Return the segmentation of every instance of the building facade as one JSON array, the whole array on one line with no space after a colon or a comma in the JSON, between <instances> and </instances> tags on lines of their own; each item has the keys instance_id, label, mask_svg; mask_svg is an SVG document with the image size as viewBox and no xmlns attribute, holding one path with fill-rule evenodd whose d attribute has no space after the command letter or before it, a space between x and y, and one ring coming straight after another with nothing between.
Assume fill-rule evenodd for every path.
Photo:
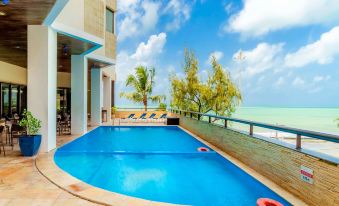
<instances>
[{"instance_id":1,"label":"building facade","mask_svg":"<svg viewBox=\"0 0 339 206\"><path fill-rule=\"evenodd\" d=\"M110 120L111 108L114 104L114 83L115 79L116 39L115 22L116 0L11 0L9 1L0 1L0 60L0 112L1 118L10 118L15 114L20 115L26 108L42 121L41 135L42 139L41 151L48 152L56 147L56 129L57 113L69 113L71 117L71 134L81 134L85 133L89 124L92 126L101 125L103 119L102 114L105 110L105 120Z\"/></svg>"}]
</instances>

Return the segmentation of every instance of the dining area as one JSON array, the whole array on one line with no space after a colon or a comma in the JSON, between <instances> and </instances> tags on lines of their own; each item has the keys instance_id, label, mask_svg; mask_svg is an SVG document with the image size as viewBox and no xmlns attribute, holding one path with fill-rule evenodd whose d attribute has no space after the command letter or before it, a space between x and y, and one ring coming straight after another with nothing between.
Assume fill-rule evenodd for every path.
<instances>
[{"instance_id":1,"label":"dining area","mask_svg":"<svg viewBox=\"0 0 339 206\"><path fill-rule=\"evenodd\" d=\"M6 156L6 152L9 150L13 151L15 145L19 143L19 138L20 136L25 134L26 133L26 129L19 124L20 120L21 119L19 115L15 114L14 113L13 117L7 117L0 119L0 156Z\"/></svg>"}]
</instances>

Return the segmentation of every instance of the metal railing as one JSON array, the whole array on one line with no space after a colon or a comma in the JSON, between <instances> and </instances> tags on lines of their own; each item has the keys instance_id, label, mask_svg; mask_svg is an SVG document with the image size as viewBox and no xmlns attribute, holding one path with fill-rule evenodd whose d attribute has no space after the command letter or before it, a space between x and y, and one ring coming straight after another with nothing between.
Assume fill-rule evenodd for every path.
<instances>
[{"instance_id":1,"label":"metal railing","mask_svg":"<svg viewBox=\"0 0 339 206\"><path fill-rule=\"evenodd\" d=\"M300 129L290 127L274 125L252 121L240 119L221 116L218 116L210 114L196 112L174 109L170 109L171 112L174 113L186 116L186 118L188 114L191 119L195 115L200 122L202 116L203 117L208 117L208 122L212 124L212 118L219 120L224 120L224 127L228 129L228 122L235 122L247 125L249 125L249 135L252 136L254 135L254 127L258 127L268 129L279 131L296 135L296 144L295 149L300 150L301 148L301 138L302 136L322 140L328 141L336 143L339 143L339 136L337 135L329 134L318 132Z\"/></svg>"},{"instance_id":2,"label":"metal railing","mask_svg":"<svg viewBox=\"0 0 339 206\"><path fill-rule=\"evenodd\" d=\"M140 108L123 108L119 107L118 106L117 111L144 111L144 108L138 107ZM157 107L147 107L147 111L166 111L166 109Z\"/></svg>"}]
</instances>

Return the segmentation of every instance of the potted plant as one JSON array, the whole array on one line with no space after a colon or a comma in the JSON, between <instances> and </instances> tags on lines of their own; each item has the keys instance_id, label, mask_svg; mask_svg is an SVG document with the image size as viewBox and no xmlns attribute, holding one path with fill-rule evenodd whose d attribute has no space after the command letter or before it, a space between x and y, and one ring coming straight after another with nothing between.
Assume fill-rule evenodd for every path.
<instances>
[{"instance_id":1,"label":"potted plant","mask_svg":"<svg viewBox=\"0 0 339 206\"><path fill-rule=\"evenodd\" d=\"M22 120L18 124L26 129L26 135L23 135L19 137L19 143L20 149L21 151L24 156L32 156L36 155L39 149L41 142L41 135L37 135L41 127L41 121L35 118L30 111L24 110Z\"/></svg>"}]
</instances>

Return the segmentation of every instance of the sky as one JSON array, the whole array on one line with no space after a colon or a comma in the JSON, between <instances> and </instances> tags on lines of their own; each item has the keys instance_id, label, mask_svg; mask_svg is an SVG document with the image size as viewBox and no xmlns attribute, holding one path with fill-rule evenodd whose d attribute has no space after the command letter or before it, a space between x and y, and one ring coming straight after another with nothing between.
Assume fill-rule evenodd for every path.
<instances>
[{"instance_id":1,"label":"sky","mask_svg":"<svg viewBox=\"0 0 339 206\"><path fill-rule=\"evenodd\" d=\"M118 0L117 27L117 57L116 106L121 107L131 106L135 104L119 97L120 91L132 91L125 87L125 81L128 74L133 74L135 67L139 65L150 67L155 67L156 71L154 94L164 94L168 96L167 103L170 99L170 89L169 74L175 74L183 77L183 53L185 48L193 50L199 61L199 75L202 81L206 80L211 68L210 59L213 54L225 70L229 71L235 83L240 87L243 98L242 106L283 107L339 107L339 8L337 0L203 0ZM240 50L245 57L241 60L237 60Z\"/></svg>"}]
</instances>

